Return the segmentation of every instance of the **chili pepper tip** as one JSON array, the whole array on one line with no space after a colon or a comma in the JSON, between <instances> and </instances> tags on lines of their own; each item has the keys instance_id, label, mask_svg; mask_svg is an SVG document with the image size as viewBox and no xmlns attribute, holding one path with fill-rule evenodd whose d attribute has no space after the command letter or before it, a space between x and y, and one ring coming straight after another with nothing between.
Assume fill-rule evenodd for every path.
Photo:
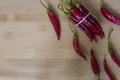
<instances>
[{"instance_id":1,"label":"chili pepper tip","mask_svg":"<svg viewBox=\"0 0 120 80\"><path fill-rule=\"evenodd\" d=\"M94 54L93 50L91 48L91 53Z\"/></svg>"},{"instance_id":2,"label":"chili pepper tip","mask_svg":"<svg viewBox=\"0 0 120 80\"><path fill-rule=\"evenodd\" d=\"M85 60L87 61L87 60L86 56L83 57L84 59Z\"/></svg>"}]
</instances>

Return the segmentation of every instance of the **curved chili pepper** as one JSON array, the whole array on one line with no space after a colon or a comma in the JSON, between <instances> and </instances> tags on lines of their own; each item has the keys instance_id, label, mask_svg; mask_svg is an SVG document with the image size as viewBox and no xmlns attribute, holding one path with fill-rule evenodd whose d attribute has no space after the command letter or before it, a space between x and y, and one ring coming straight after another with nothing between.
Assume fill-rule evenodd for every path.
<instances>
[{"instance_id":1,"label":"curved chili pepper","mask_svg":"<svg viewBox=\"0 0 120 80\"><path fill-rule=\"evenodd\" d=\"M73 31L69 23L69 26L74 35L73 36L73 47L77 54L83 58L85 60L87 60L86 56L84 54L81 49L79 45L78 36L76 31Z\"/></svg>"},{"instance_id":2,"label":"curved chili pepper","mask_svg":"<svg viewBox=\"0 0 120 80\"><path fill-rule=\"evenodd\" d=\"M96 80L99 80L100 78L100 71L98 63L96 58L92 49L91 50L91 67L96 77Z\"/></svg>"},{"instance_id":3,"label":"curved chili pepper","mask_svg":"<svg viewBox=\"0 0 120 80\"><path fill-rule=\"evenodd\" d=\"M104 4L103 0L101 0L101 12L104 17L111 22L116 24L119 25L120 25L120 18L119 18L111 13L104 5Z\"/></svg>"},{"instance_id":4,"label":"curved chili pepper","mask_svg":"<svg viewBox=\"0 0 120 80\"><path fill-rule=\"evenodd\" d=\"M105 58L104 57L103 63L104 69L110 80L114 80L114 79L110 71L107 63Z\"/></svg>"},{"instance_id":5,"label":"curved chili pepper","mask_svg":"<svg viewBox=\"0 0 120 80\"><path fill-rule=\"evenodd\" d=\"M115 54L116 54L113 49L112 47L112 43L110 41L110 37L113 30L114 29L110 29L109 33L108 34L108 50L113 61L120 67L120 61Z\"/></svg>"},{"instance_id":6,"label":"curved chili pepper","mask_svg":"<svg viewBox=\"0 0 120 80\"><path fill-rule=\"evenodd\" d=\"M61 32L60 25L59 21L54 12L49 8L44 5L41 0L39 0L43 7L46 8L48 16L55 30L57 37L58 40L60 40L60 36Z\"/></svg>"}]
</instances>

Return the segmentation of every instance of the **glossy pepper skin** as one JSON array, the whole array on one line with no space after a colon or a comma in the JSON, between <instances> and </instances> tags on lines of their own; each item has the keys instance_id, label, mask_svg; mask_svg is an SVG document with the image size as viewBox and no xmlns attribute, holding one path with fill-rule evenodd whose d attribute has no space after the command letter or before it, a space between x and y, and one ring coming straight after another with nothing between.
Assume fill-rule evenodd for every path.
<instances>
[{"instance_id":1,"label":"glossy pepper skin","mask_svg":"<svg viewBox=\"0 0 120 80\"><path fill-rule=\"evenodd\" d=\"M70 12L79 20L77 21L81 21L85 16L81 13L79 11L76 7L71 7ZM94 34L99 34L99 33L98 29L95 28L93 24L90 23L90 20L89 22L87 18L84 22L83 20L83 24L84 24L88 25L86 27L90 29L94 32L96 33Z\"/></svg>"},{"instance_id":2,"label":"glossy pepper skin","mask_svg":"<svg viewBox=\"0 0 120 80\"><path fill-rule=\"evenodd\" d=\"M109 51L111 57L114 62L120 67L120 61L115 54L117 54L113 51L112 47Z\"/></svg>"},{"instance_id":3,"label":"glossy pepper skin","mask_svg":"<svg viewBox=\"0 0 120 80\"><path fill-rule=\"evenodd\" d=\"M111 13L104 5L104 4L103 0L101 0L101 12L104 17L111 22L115 24L120 25L120 18L119 18Z\"/></svg>"},{"instance_id":4,"label":"glossy pepper skin","mask_svg":"<svg viewBox=\"0 0 120 80\"><path fill-rule=\"evenodd\" d=\"M97 43L97 40L94 34L91 30L86 27L88 25L81 23L83 24L81 24L78 26L88 37L91 41L95 40ZM75 17L75 16L71 14L69 19L73 24L77 24L79 22Z\"/></svg>"},{"instance_id":5,"label":"glossy pepper skin","mask_svg":"<svg viewBox=\"0 0 120 80\"><path fill-rule=\"evenodd\" d=\"M96 58L92 49L91 50L91 66L92 70L94 73L96 77L96 80L100 80L100 71L98 63Z\"/></svg>"},{"instance_id":6,"label":"glossy pepper skin","mask_svg":"<svg viewBox=\"0 0 120 80\"><path fill-rule=\"evenodd\" d=\"M105 37L105 35L100 25L96 19L91 15L88 17L88 19L94 26L93 25L93 29L98 30L98 33L95 32L98 36L99 34L101 38ZM89 12L85 7L83 4L79 4L79 6L78 7L82 14L83 13L85 17Z\"/></svg>"},{"instance_id":7,"label":"glossy pepper skin","mask_svg":"<svg viewBox=\"0 0 120 80\"><path fill-rule=\"evenodd\" d=\"M94 33L102 38L105 36L103 31L100 25L96 19L91 15L90 14L86 20L92 24L93 26L90 27L90 28ZM72 0L72 2L73 2L75 7L79 9L79 11L84 17L89 14L89 12L86 7L77 0Z\"/></svg>"},{"instance_id":8,"label":"glossy pepper skin","mask_svg":"<svg viewBox=\"0 0 120 80\"><path fill-rule=\"evenodd\" d=\"M110 80L114 80L114 79L109 69L106 59L104 58L103 62L104 70L109 78Z\"/></svg>"},{"instance_id":9,"label":"glossy pepper skin","mask_svg":"<svg viewBox=\"0 0 120 80\"><path fill-rule=\"evenodd\" d=\"M73 47L77 54L83 58L83 59L87 60L87 59L83 52L82 52L80 47L79 44L77 37L74 35L73 42Z\"/></svg>"},{"instance_id":10,"label":"glossy pepper skin","mask_svg":"<svg viewBox=\"0 0 120 80\"><path fill-rule=\"evenodd\" d=\"M75 29L74 31L69 23L69 26L71 30L73 33L73 42L72 40L73 47L76 53L85 60L87 60L87 59L84 53L81 49L79 45L78 35Z\"/></svg>"},{"instance_id":11,"label":"glossy pepper skin","mask_svg":"<svg viewBox=\"0 0 120 80\"><path fill-rule=\"evenodd\" d=\"M120 68L120 61L117 57L115 52L112 47L112 43L110 41L110 37L113 30L114 29L110 29L110 30L108 34L108 51L111 57L115 64L116 63Z\"/></svg>"},{"instance_id":12,"label":"glossy pepper skin","mask_svg":"<svg viewBox=\"0 0 120 80\"><path fill-rule=\"evenodd\" d=\"M39 0L41 4L44 8L46 8L48 16L50 20L50 21L52 24L54 28L55 32L57 36L57 40L60 40L60 36L61 32L59 20L58 19L54 12L55 11L53 11L49 8L44 5L41 0Z\"/></svg>"},{"instance_id":13,"label":"glossy pepper skin","mask_svg":"<svg viewBox=\"0 0 120 80\"><path fill-rule=\"evenodd\" d=\"M51 11L49 11L48 14L50 20L55 30L57 37L58 40L60 40L60 34L61 30L60 29L60 25L58 20L54 13Z\"/></svg>"},{"instance_id":14,"label":"glossy pepper skin","mask_svg":"<svg viewBox=\"0 0 120 80\"><path fill-rule=\"evenodd\" d=\"M85 10L83 10L83 12L79 10L79 8L75 6L74 2L73 1L77 2L75 1L77 0L70 0L69 2L66 0L59 0L64 4L64 8L65 10L63 11L68 11L66 12L70 14L68 18L67 16L67 19L71 20L69 21L73 23L81 29L88 37L92 42L93 40L97 42L96 36L97 37L98 36L102 38L104 38L104 36L105 36L103 31L101 27L98 22L95 21L95 17L94 20L92 17L92 20L89 19L91 15L90 14L86 14Z\"/></svg>"},{"instance_id":15,"label":"glossy pepper skin","mask_svg":"<svg viewBox=\"0 0 120 80\"><path fill-rule=\"evenodd\" d=\"M78 26L88 37L91 41L94 41L94 39L97 43L97 40L94 33L89 29L86 27L88 25L81 23L83 24L81 24ZM62 5L58 5L58 8L64 12L65 16L68 20L74 24L77 24L79 21L74 15L68 12L65 12Z\"/></svg>"}]
</instances>

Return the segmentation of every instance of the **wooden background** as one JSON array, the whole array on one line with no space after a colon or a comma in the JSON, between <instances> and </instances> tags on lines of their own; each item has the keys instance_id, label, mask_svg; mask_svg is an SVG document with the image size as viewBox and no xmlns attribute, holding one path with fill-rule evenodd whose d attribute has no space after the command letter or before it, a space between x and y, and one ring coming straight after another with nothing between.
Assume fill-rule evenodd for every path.
<instances>
[{"instance_id":1,"label":"wooden background","mask_svg":"<svg viewBox=\"0 0 120 80\"><path fill-rule=\"evenodd\" d=\"M62 12L57 9L57 6L59 2L59 0L43 0L44 3L48 3L52 5L57 13L59 17L61 25L62 34L61 35L61 40L59 41L56 40L56 36L53 29L52 25L50 23L44 8L41 6L38 0L0 0L0 80L94 80L95 78L92 71L89 63L90 53L89 54L91 47L95 51L97 59L98 59L101 70L101 80L109 80L104 71L102 65L103 56L106 55L107 61L111 69L111 70L116 78L116 80L120 79L120 70L118 66L114 64L110 57L108 52L107 49L107 35L109 28L113 27L114 28L114 32L112 34L111 40L113 43L117 53L120 58L120 26L111 23L104 18L101 14L99 8L100 0L81 0L88 8L90 12L97 16L98 20L103 28L106 34L106 36L102 41L100 38L98 43L92 42L90 42L83 32L79 29L77 29L79 33L80 40L80 44L82 47L82 49L86 54L88 58L88 62L85 61L75 54L75 53L72 47L72 33L69 28L67 24L67 21L64 16ZM105 0L107 7L116 15L120 16L120 0Z\"/></svg>"}]
</instances>

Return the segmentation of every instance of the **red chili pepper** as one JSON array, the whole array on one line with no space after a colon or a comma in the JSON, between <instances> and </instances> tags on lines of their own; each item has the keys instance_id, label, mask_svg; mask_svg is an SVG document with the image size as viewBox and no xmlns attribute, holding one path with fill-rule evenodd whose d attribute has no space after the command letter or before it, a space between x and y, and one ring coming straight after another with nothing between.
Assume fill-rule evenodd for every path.
<instances>
[{"instance_id":1,"label":"red chili pepper","mask_svg":"<svg viewBox=\"0 0 120 80\"><path fill-rule=\"evenodd\" d=\"M73 14L80 22L85 16L81 13L80 12L74 5L70 3L65 0L61 0L63 3L64 1L64 3L66 6L67 10L70 10L71 14ZM90 23L90 21L88 21L88 19L85 20L81 23L85 23L89 29L90 28L93 32L99 33L98 29L95 28L93 24Z\"/></svg>"},{"instance_id":2,"label":"red chili pepper","mask_svg":"<svg viewBox=\"0 0 120 80\"><path fill-rule=\"evenodd\" d=\"M93 41L93 38L97 43L97 40L93 31L88 27L90 25L86 23L81 23L79 26L79 28L83 30L84 32L84 34L85 32L88 37L89 36L91 41ZM77 24L79 22L78 18L77 20ZM73 14L72 16L74 16ZM74 18L76 18L75 16ZM86 32L87 32L88 33L86 33Z\"/></svg>"},{"instance_id":3,"label":"red chili pepper","mask_svg":"<svg viewBox=\"0 0 120 80\"><path fill-rule=\"evenodd\" d=\"M114 29L110 29L108 36L108 50L113 61L120 67L120 61L115 54L116 54L113 49L112 47L112 43L110 41L110 37L113 30Z\"/></svg>"},{"instance_id":4,"label":"red chili pepper","mask_svg":"<svg viewBox=\"0 0 120 80\"><path fill-rule=\"evenodd\" d=\"M101 39L102 38L105 36L103 31L100 25L96 19L91 15L88 17L88 19L93 25L94 23L94 29L95 27L98 31L99 29L99 33L95 33L99 35L100 35ZM89 13L88 10L84 7L85 6L81 4L79 5L79 9L84 15L84 16L88 14Z\"/></svg>"},{"instance_id":5,"label":"red chili pepper","mask_svg":"<svg viewBox=\"0 0 120 80\"><path fill-rule=\"evenodd\" d=\"M114 79L110 71L107 63L105 58L104 57L103 63L104 69L110 80L114 80Z\"/></svg>"},{"instance_id":6,"label":"red chili pepper","mask_svg":"<svg viewBox=\"0 0 120 80\"><path fill-rule=\"evenodd\" d=\"M84 54L81 49L79 45L78 36L76 31L73 31L72 27L71 27L69 23L69 26L74 35L73 36L73 47L77 54L83 58L85 60L87 60L86 56Z\"/></svg>"},{"instance_id":7,"label":"red chili pepper","mask_svg":"<svg viewBox=\"0 0 120 80\"><path fill-rule=\"evenodd\" d=\"M79 25L79 27L88 37L91 41L95 40L97 43L97 40L94 33L89 29L86 27L87 25L82 23L82 24ZM58 8L63 11L67 19L74 24L76 24L80 21L76 19L75 16L68 12L67 12L64 10L62 5L58 5Z\"/></svg>"},{"instance_id":8,"label":"red chili pepper","mask_svg":"<svg viewBox=\"0 0 120 80\"><path fill-rule=\"evenodd\" d=\"M54 12L49 8L44 5L41 0L39 0L43 7L46 8L48 16L55 30L57 37L58 40L60 40L60 33L61 35L60 25L59 21Z\"/></svg>"},{"instance_id":9,"label":"red chili pepper","mask_svg":"<svg viewBox=\"0 0 120 80\"><path fill-rule=\"evenodd\" d=\"M101 0L101 12L105 18L113 23L118 24L116 25L120 25L120 18L119 18L111 13L104 5L104 4L103 0Z\"/></svg>"},{"instance_id":10,"label":"red chili pepper","mask_svg":"<svg viewBox=\"0 0 120 80\"><path fill-rule=\"evenodd\" d=\"M78 21L77 23L79 23L79 21L82 21L83 20L83 21L80 25L87 25L85 26L87 30L91 30L90 33L92 30L92 34L94 34L94 36L98 36L99 35L102 39L104 36L104 32L100 32L99 29L97 29L95 25L91 23L91 22L87 17L85 20L84 19L86 16L83 15L79 10L79 9L74 6L73 3L66 2L68 1L66 0L61 0L65 5L65 9L71 13ZM79 26L79 27L80 27L81 26ZM83 30L83 29L82 28L82 30Z\"/></svg>"},{"instance_id":11,"label":"red chili pepper","mask_svg":"<svg viewBox=\"0 0 120 80\"><path fill-rule=\"evenodd\" d=\"M100 78L100 71L98 63L96 58L92 49L91 50L91 67L96 77L96 80L99 80Z\"/></svg>"},{"instance_id":12,"label":"red chili pepper","mask_svg":"<svg viewBox=\"0 0 120 80\"><path fill-rule=\"evenodd\" d=\"M93 40L97 42L96 36L94 34L90 29L88 29L85 27L86 25L82 26L79 28L88 36L91 41L93 41Z\"/></svg>"},{"instance_id":13,"label":"red chili pepper","mask_svg":"<svg viewBox=\"0 0 120 80\"><path fill-rule=\"evenodd\" d=\"M77 8L73 7L72 6L70 11L80 22L85 16L81 13L80 12ZM85 26L92 30L95 34L100 34L100 31L91 23L90 22L87 18L85 21L82 22L88 26Z\"/></svg>"},{"instance_id":14,"label":"red chili pepper","mask_svg":"<svg viewBox=\"0 0 120 80\"><path fill-rule=\"evenodd\" d=\"M83 24L81 24L78 26L88 37L91 41L95 40L97 43L97 40L94 34L90 29L86 27L88 25L81 23ZM73 22L73 24L77 24L79 21L74 17L75 16L71 14L70 19L71 22Z\"/></svg>"},{"instance_id":15,"label":"red chili pepper","mask_svg":"<svg viewBox=\"0 0 120 80\"><path fill-rule=\"evenodd\" d=\"M95 26L91 26L94 28L91 28L94 32L102 38L105 36L103 31L100 25L96 19L91 15L90 14L87 19L90 23L94 25ZM85 7L83 4L79 3L79 1L77 0L72 0L72 1L74 4L85 17L88 13L89 14L89 12ZM99 31L97 32L97 34L95 30Z\"/></svg>"}]
</instances>

